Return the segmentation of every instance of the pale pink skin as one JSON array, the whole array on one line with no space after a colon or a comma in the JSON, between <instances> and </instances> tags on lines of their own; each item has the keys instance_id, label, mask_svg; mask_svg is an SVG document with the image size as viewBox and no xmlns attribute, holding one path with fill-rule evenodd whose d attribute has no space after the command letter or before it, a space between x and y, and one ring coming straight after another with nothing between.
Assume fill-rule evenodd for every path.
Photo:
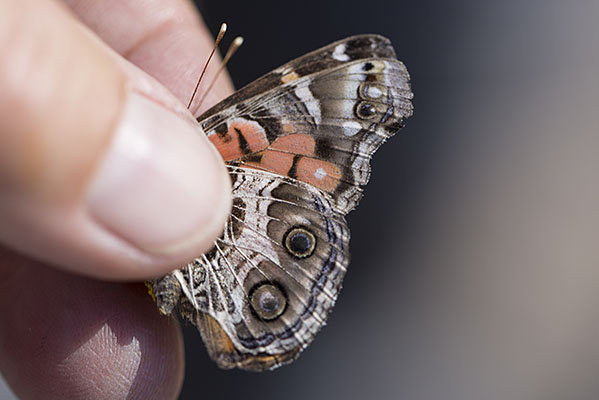
<instances>
[{"instance_id":1,"label":"pale pink skin","mask_svg":"<svg viewBox=\"0 0 599 400\"><path fill-rule=\"evenodd\" d=\"M175 322L158 314L141 281L163 275L209 247L222 228L230 206L230 187L222 162L185 108L213 42L198 14L186 0L64 0L65 5L49 0L11 0L0 3L0 154L0 354L0 370L19 399L177 398L182 383L184 362L181 332ZM225 73L197 111L196 115L233 91ZM148 139L148 152L131 155L139 142ZM144 135L144 112L151 123ZM118 174L125 170L138 175ZM168 127L168 136L159 136Z\"/></svg>"}]
</instances>

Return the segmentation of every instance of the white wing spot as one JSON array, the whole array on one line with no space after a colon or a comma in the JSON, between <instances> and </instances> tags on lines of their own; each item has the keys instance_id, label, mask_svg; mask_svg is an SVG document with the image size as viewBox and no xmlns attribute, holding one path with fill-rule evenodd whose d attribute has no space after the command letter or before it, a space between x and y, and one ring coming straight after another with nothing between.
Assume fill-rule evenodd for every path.
<instances>
[{"instance_id":1,"label":"white wing spot","mask_svg":"<svg viewBox=\"0 0 599 400\"><path fill-rule=\"evenodd\" d=\"M316 179L321 180L327 175L326 171L322 168L320 167L315 171L314 175Z\"/></svg>"},{"instance_id":2,"label":"white wing spot","mask_svg":"<svg viewBox=\"0 0 599 400\"><path fill-rule=\"evenodd\" d=\"M317 124L321 124L321 113L320 104L318 100L314 97L311 91L307 85L305 86L300 86L296 87L295 92L296 96L301 100L306 107L310 115L314 118L314 122Z\"/></svg>"},{"instance_id":3,"label":"white wing spot","mask_svg":"<svg viewBox=\"0 0 599 400\"><path fill-rule=\"evenodd\" d=\"M362 126L359 122L355 121L347 121L343 123L343 131L344 135L349 137L353 136L359 132L362 128Z\"/></svg>"},{"instance_id":4,"label":"white wing spot","mask_svg":"<svg viewBox=\"0 0 599 400\"><path fill-rule=\"evenodd\" d=\"M373 86L369 86L367 94L370 98L376 99L380 97L382 94L382 90L377 87Z\"/></svg>"},{"instance_id":5,"label":"white wing spot","mask_svg":"<svg viewBox=\"0 0 599 400\"><path fill-rule=\"evenodd\" d=\"M347 44L343 43L336 46L333 53L332 52L332 56L335 60L343 62L345 61L349 61L350 57L345 53L346 49L346 45Z\"/></svg>"}]
</instances>

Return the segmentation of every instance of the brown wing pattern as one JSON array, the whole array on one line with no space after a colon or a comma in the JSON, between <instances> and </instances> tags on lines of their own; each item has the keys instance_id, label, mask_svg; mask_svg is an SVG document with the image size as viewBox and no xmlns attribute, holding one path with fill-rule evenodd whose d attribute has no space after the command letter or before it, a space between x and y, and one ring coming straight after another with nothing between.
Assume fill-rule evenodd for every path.
<instances>
[{"instance_id":1,"label":"brown wing pattern","mask_svg":"<svg viewBox=\"0 0 599 400\"><path fill-rule=\"evenodd\" d=\"M223 235L216 241L213 249L185 267L153 282L152 287L159 309L167 315L176 309L199 328L210 355L223 368L236 367L253 370L271 369L292 361L312 340L325 321L337 297L349 260L349 232L344 216L358 204L363 186L369 181L371 156L383 142L401 128L403 122L412 112L409 76L403 64L397 60L388 39L375 35L359 35L337 42L290 62L250 84L204 114L198 120L227 163L233 184L233 209Z\"/></svg>"},{"instance_id":2,"label":"brown wing pattern","mask_svg":"<svg viewBox=\"0 0 599 400\"><path fill-rule=\"evenodd\" d=\"M404 119L410 116L412 111L409 76L403 64L395 59L377 57L392 55L386 45L378 52L369 45L389 42L378 36L357 37L328 46L325 51L306 56L311 63L327 66L325 70L307 70L303 76L292 68L299 64L293 62L278 69L293 77L264 93L238 102L217 112L208 112L199 119L208 136L229 164L261 169L301 180L328 192L335 200L338 209L345 214L358 204L363 186L367 183L370 175L370 158L379 146L402 127ZM357 43L368 44L362 52L354 51L351 56L343 52ZM282 73L274 72L261 79L270 82ZM253 84L246 89L248 93L254 93ZM331 54L346 61L331 59Z\"/></svg>"}]
</instances>

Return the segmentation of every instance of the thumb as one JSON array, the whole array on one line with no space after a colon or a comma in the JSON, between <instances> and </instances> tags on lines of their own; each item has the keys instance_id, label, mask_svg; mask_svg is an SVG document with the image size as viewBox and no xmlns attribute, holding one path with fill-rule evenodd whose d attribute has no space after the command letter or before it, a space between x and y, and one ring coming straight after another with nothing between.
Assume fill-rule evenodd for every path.
<instances>
[{"instance_id":1,"label":"thumb","mask_svg":"<svg viewBox=\"0 0 599 400\"><path fill-rule=\"evenodd\" d=\"M0 242L24 253L80 273L103 278L138 279L162 274L181 265L209 248L212 241L222 231L230 205L230 184L222 161L190 114L153 80L121 59L76 20L59 3L48 0L0 1L0 102Z\"/></svg>"}]
</instances>

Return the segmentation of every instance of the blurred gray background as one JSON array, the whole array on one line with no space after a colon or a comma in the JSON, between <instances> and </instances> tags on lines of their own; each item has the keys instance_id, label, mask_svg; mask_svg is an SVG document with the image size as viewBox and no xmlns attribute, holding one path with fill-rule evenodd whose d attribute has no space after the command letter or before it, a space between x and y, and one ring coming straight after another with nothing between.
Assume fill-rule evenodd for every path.
<instances>
[{"instance_id":1,"label":"blurred gray background","mask_svg":"<svg viewBox=\"0 0 599 400\"><path fill-rule=\"evenodd\" d=\"M372 178L360 207L348 217L352 233L352 261L339 299L327 325L297 362L267 374L218 370L208 357L198 333L191 327L185 327L187 370L181 399L266 399L551 400L595 400L599 398L599 8L598 0L549 1L389 1L324 1L200 2L199 6L213 33L224 20L230 25L225 44L240 34L247 40L228 66L237 88L291 59L327 43L357 33L380 33L390 38L412 77L415 112L403 130L374 154Z\"/></svg>"}]
</instances>

